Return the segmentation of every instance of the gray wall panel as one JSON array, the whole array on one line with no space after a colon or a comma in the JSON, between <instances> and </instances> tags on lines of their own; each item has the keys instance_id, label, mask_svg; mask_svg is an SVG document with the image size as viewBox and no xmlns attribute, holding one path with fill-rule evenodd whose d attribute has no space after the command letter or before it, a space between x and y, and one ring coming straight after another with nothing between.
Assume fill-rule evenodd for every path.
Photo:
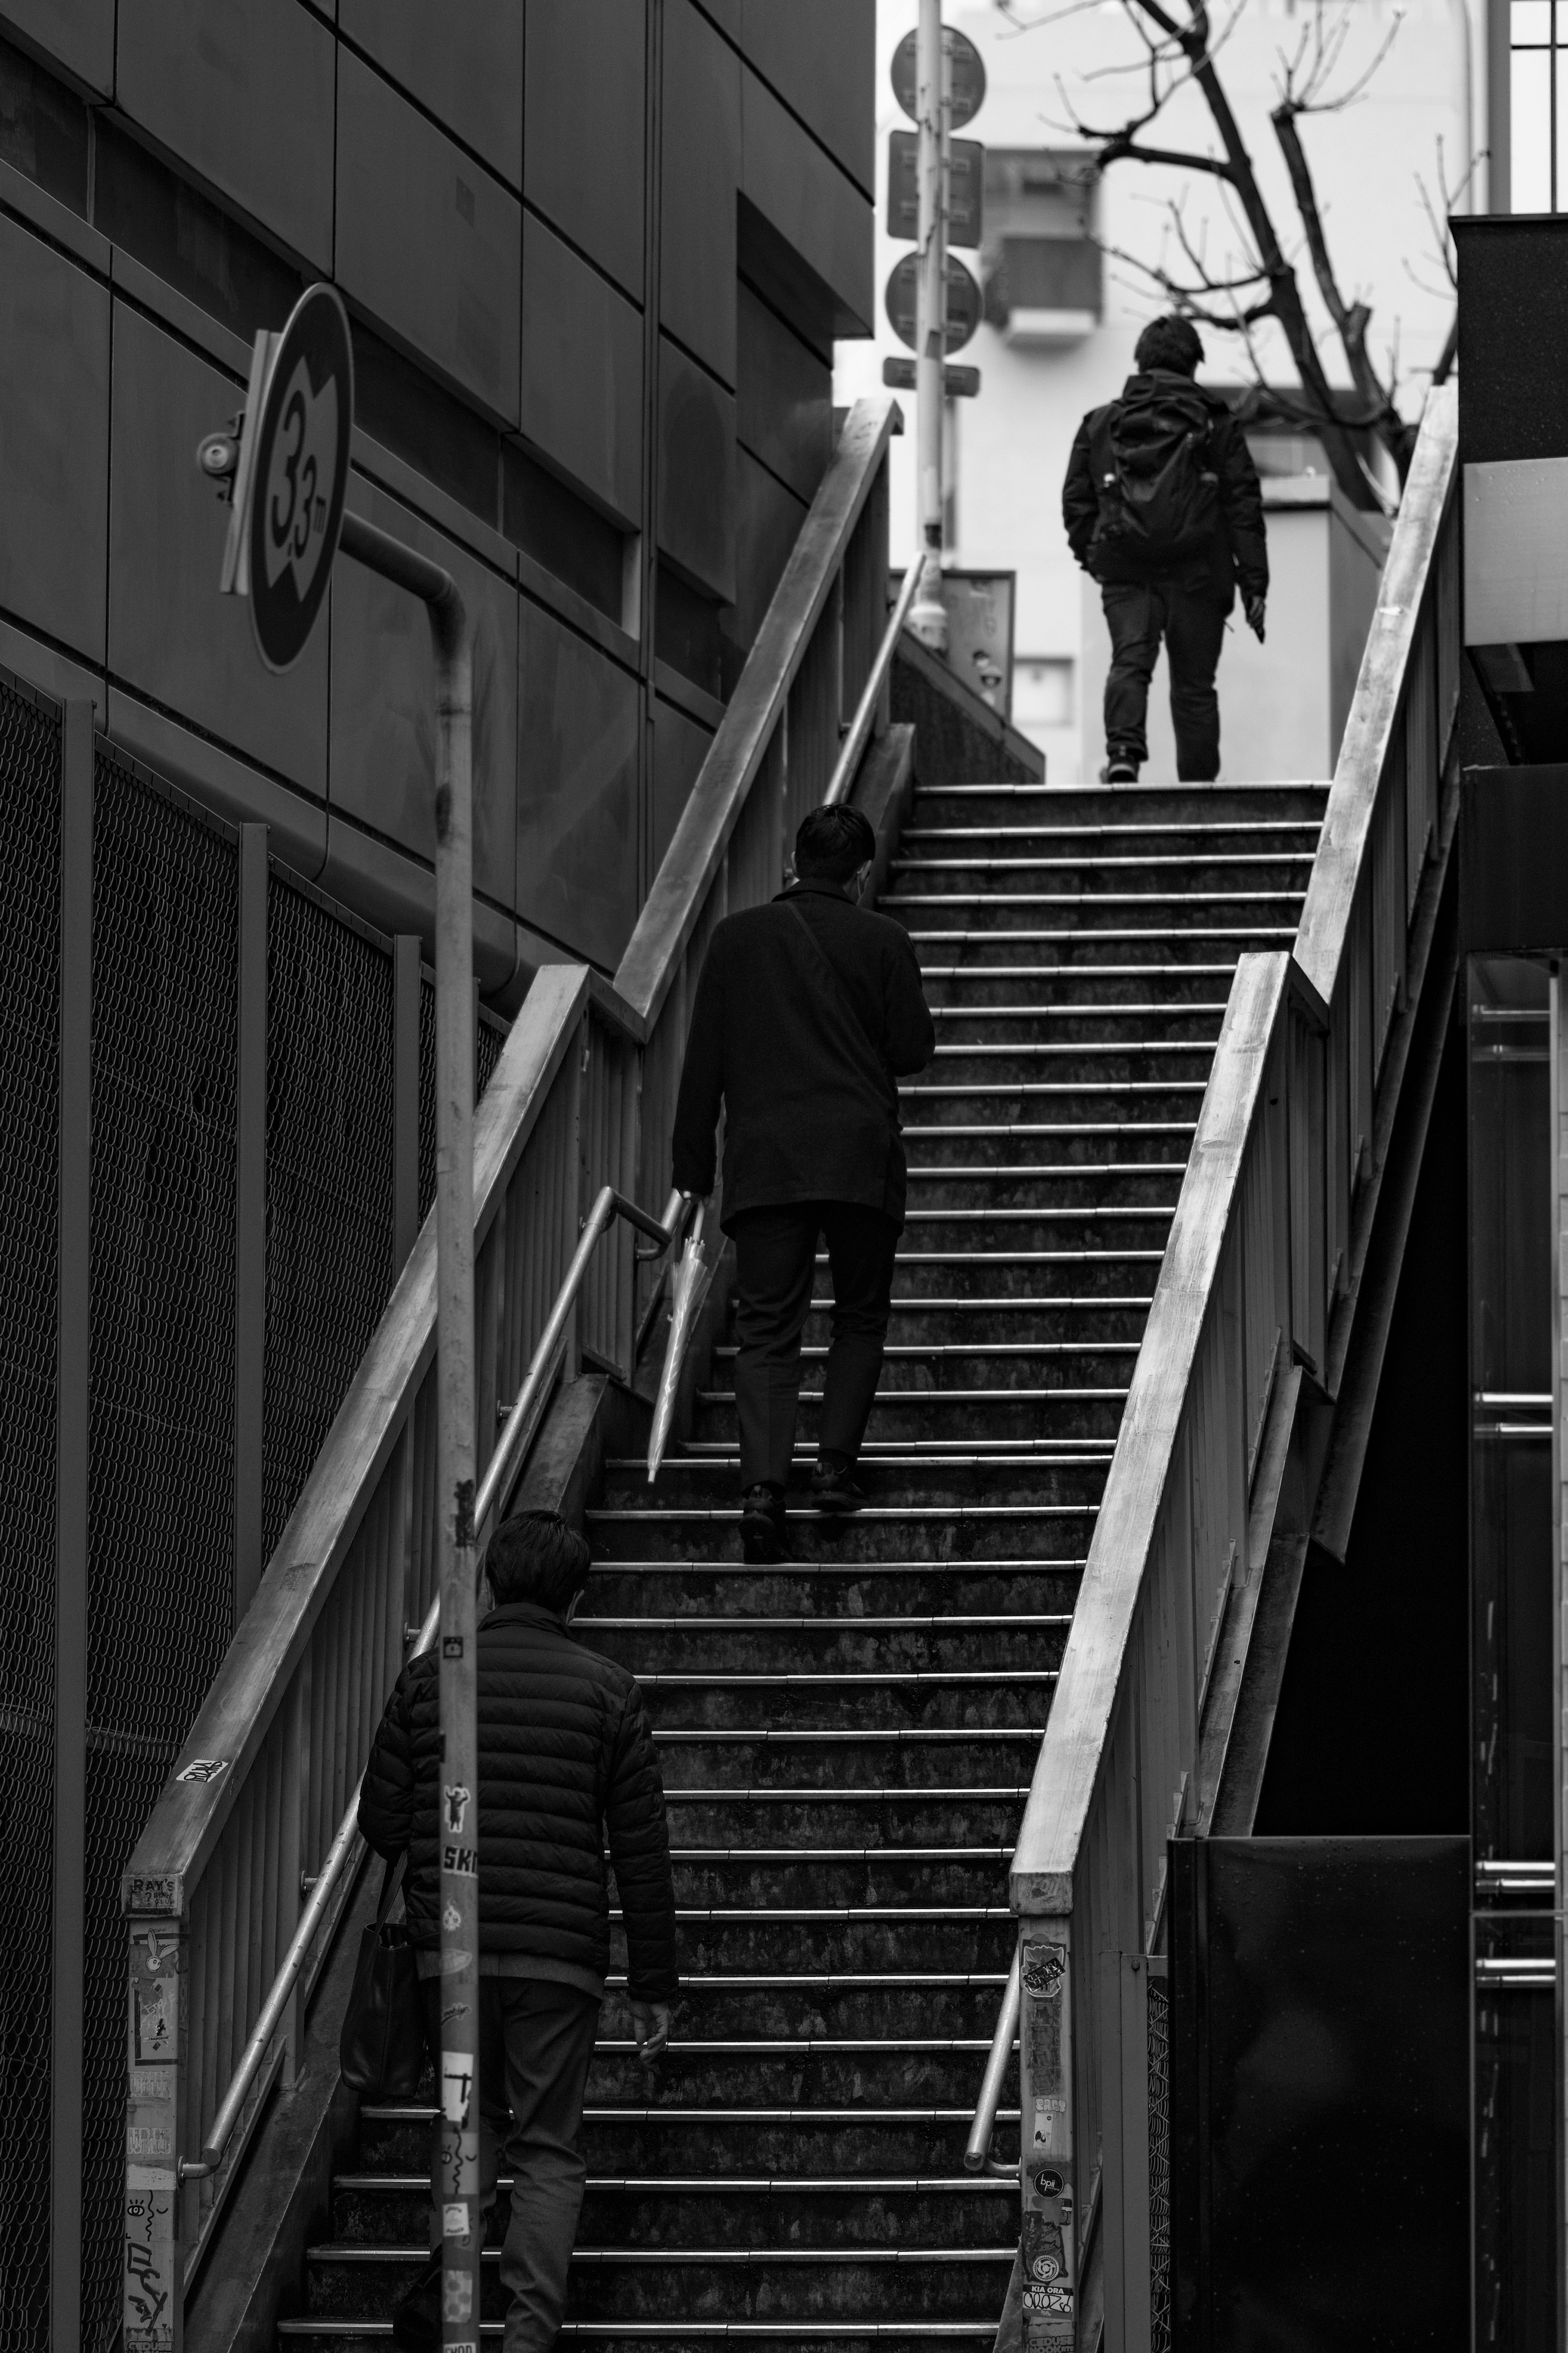
<instances>
[{"instance_id":1,"label":"gray wall panel","mask_svg":"<svg viewBox=\"0 0 1568 2353\"><path fill-rule=\"evenodd\" d=\"M292 673L279 679L262 669L244 600L218 596L217 584L227 516L193 463L197 442L231 416L242 398L234 383L121 302L113 310L108 666L127 684L319 797L326 793L328 632L319 628Z\"/></svg>"},{"instance_id":2,"label":"gray wall panel","mask_svg":"<svg viewBox=\"0 0 1568 2353\"><path fill-rule=\"evenodd\" d=\"M324 269L331 269L334 39L330 29L296 0L119 0L116 100L126 114L291 247Z\"/></svg>"},{"instance_id":3,"label":"gray wall panel","mask_svg":"<svg viewBox=\"0 0 1568 2353\"><path fill-rule=\"evenodd\" d=\"M104 661L109 470L110 298L107 290L6 216L0 219L0 606L100 665Z\"/></svg>"},{"instance_id":4,"label":"gray wall panel","mask_svg":"<svg viewBox=\"0 0 1568 2353\"><path fill-rule=\"evenodd\" d=\"M357 58L345 50L339 65L337 260L338 281L374 313L508 422L517 422L521 285L521 204Z\"/></svg>"},{"instance_id":5,"label":"gray wall panel","mask_svg":"<svg viewBox=\"0 0 1568 2353\"><path fill-rule=\"evenodd\" d=\"M340 558L331 586L331 798L333 812L342 812L433 865L436 850L433 807L435 668L426 614L420 602L355 563ZM444 565L457 581L475 626L474 873L476 889L511 908L515 869L515 784L517 750L516 590L393 497L355 475L350 491L353 511Z\"/></svg>"},{"instance_id":6,"label":"gray wall panel","mask_svg":"<svg viewBox=\"0 0 1568 2353\"><path fill-rule=\"evenodd\" d=\"M666 0L663 61L662 174L659 313L661 323L729 385L733 385L735 368L736 191L741 171L741 69L739 58L689 0Z\"/></svg>"},{"instance_id":7,"label":"gray wall panel","mask_svg":"<svg viewBox=\"0 0 1568 2353\"><path fill-rule=\"evenodd\" d=\"M635 527L641 522L642 314L531 214L523 219L521 429L563 470Z\"/></svg>"},{"instance_id":8,"label":"gray wall panel","mask_svg":"<svg viewBox=\"0 0 1568 2353\"><path fill-rule=\"evenodd\" d=\"M523 22L521 9L515 5L495 5L492 0L445 0L437 7L427 0L340 0L338 20L341 31L376 58L389 75L514 187L521 184Z\"/></svg>"},{"instance_id":9,"label":"gray wall panel","mask_svg":"<svg viewBox=\"0 0 1568 2353\"><path fill-rule=\"evenodd\" d=\"M834 293L855 321L870 332L874 315L874 274L871 211L867 199L748 67L742 69L742 185L745 195Z\"/></svg>"},{"instance_id":10,"label":"gray wall panel","mask_svg":"<svg viewBox=\"0 0 1568 2353\"><path fill-rule=\"evenodd\" d=\"M727 602L735 594L734 472L735 404L728 393L682 352L661 336L658 413L658 537L659 548L700 584Z\"/></svg>"},{"instance_id":11,"label":"gray wall panel","mask_svg":"<svg viewBox=\"0 0 1568 2353\"><path fill-rule=\"evenodd\" d=\"M526 25L524 189L526 196L640 302L643 281L647 0L529 0Z\"/></svg>"},{"instance_id":12,"label":"gray wall panel","mask_svg":"<svg viewBox=\"0 0 1568 2353\"><path fill-rule=\"evenodd\" d=\"M614 969L629 936L637 912L637 690L635 679L525 596L521 602L517 908L520 917L604 967Z\"/></svg>"},{"instance_id":13,"label":"gray wall panel","mask_svg":"<svg viewBox=\"0 0 1568 2353\"><path fill-rule=\"evenodd\" d=\"M713 737L678 708L656 697L655 705L654 822L653 854L656 868L664 856Z\"/></svg>"},{"instance_id":14,"label":"gray wall panel","mask_svg":"<svg viewBox=\"0 0 1568 2353\"><path fill-rule=\"evenodd\" d=\"M97 90L110 96L113 92L115 0L6 0L5 14L9 23Z\"/></svg>"},{"instance_id":15,"label":"gray wall panel","mask_svg":"<svg viewBox=\"0 0 1568 2353\"><path fill-rule=\"evenodd\" d=\"M852 175L870 200L875 195L876 0L741 0L742 51L756 69Z\"/></svg>"},{"instance_id":16,"label":"gray wall panel","mask_svg":"<svg viewBox=\"0 0 1568 2353\"><path fill-rule=\"evenodd\" d=\"M739 439L809 503L826 470L832 447L832 371L742 282L738 290L737 431Z\"/></svg>"},{"instance_id":17,"label":"gray wall panel","mask_svg":"<svg viewBox=\"0 0 1568 2353\"><path fill-rule=\"evenodd\" d=\"M737 452L737 600L725 620L726 634L744 649L751 647L805 517L807 507L742 448Z\"/></svg>"}]
</instances>

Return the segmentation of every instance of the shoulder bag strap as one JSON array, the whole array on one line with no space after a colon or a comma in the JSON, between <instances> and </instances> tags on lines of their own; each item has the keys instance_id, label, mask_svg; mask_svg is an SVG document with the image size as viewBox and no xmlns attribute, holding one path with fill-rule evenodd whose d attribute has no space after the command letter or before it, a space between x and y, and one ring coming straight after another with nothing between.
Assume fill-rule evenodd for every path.
<instances>
[{"instance_id":1,"label":"shoulder bag strap","mask_svg":"<svg viewBox=\"0 0 1568 2353\"><path fill-rule=\"evenodd\" d=\"M844 1018L857 1045L864 1050L868 1076L873 1076L879 1091L885 1094L894 1084L884 1059L867 1031L860 1016L832 962L819 942L797 901L788 898L784 902L795 916L807 946L808 959L818 985Z\"/></svg>"}]
</instances>

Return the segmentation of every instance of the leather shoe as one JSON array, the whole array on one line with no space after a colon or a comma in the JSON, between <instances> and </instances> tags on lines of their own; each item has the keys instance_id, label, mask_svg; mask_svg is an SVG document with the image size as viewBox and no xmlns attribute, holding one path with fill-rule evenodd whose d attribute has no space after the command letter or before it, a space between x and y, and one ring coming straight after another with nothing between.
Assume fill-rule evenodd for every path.
<instances>
[{"instance_id":1,"label":"leather shoe","mask_svg":"<svg viewBox=\"0 0 1568 2353\"><path fill-rule=\"evenodd\" d=\"M854 1463L841 1457L825 1456L814 1467L811 1490L813 1508L820 1514L842 1514L857 1511L866 1504L867 1496L854 1477Z\"/></svg>"},{"instance_id":2,"label":"leather shoe","mask_svg":"<svg viewBox=\"0 0 1568 2353\"><path fill-rule=\"evenodd\" d=\"M785 1506L783 1492L768 1482L758 1482L745 1492L740 1525L744 1561L757 1566L789 1559L786 1534Z\"/></svg>"}]
</instances>

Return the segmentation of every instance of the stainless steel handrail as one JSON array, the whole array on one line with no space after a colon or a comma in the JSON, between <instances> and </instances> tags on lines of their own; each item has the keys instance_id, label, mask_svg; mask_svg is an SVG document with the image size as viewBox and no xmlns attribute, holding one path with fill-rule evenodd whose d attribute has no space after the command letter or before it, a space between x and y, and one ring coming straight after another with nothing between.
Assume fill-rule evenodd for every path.
<instances>
[{"instance_id":1,"label":"stainless steel handrail","mask_svg":"<svg viewBox=\"0 0 1568 2353\"><path fill-rule=\"evenodd\" d=\"M476 1538L481 1562L489 1523L521 1469L553 1388L564 1346L566 1326L598 1241L618 1217L660 1242L666 1251L679 1238L689 1206L674 1192L660 1222L606 1184L595 1198L563 1281L480 1485L475 1505ZM207 2179L216 2173L354 1845L363 1775L354 1789L234 2075L215 2115L197 2160L178 2160L179 2180ZM409 1657L417 1657L432 1647L438 1627L441 1603L437 1593L419 1630Z\"/></svg>"},{"instance_id":2,"label":"stainless steel handrail","mask_svg":"<svg viewBox=\"0 0 1568 2353\"><path fill-rule=\"evenodd\" d=\"M1018 1951L1016 1947L963 2160L967 2170L973 2173L985 2172L1003 2179L1017 2179L1021 2168L992 2159L990 2152L1005 2077L1017 2037L1020 2011L1020 1974Z\"/></svg>"},{"instance_id":3,"label":"stainless steel handrail","mask_svg":"<svg viewBox=\"0 0 1568 2353\"><path fill-rule=\"evenodd\" d=\"M896 646L918 587L922 566L915 561L906 570L900 590L852 720L843 741L824 799L826 806L845 800L869 733Z\"/></svg>"}]
</instances>

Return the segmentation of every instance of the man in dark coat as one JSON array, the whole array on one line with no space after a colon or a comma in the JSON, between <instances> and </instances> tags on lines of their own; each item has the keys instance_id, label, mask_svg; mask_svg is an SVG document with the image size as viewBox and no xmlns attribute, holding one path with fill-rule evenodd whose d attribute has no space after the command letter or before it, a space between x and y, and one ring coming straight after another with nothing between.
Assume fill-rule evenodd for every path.
<instances>
[{"instance_id":1,"label":"man in dark coat","mask_svg":"<svg viewBox=\"0 0 1568 2353\"><path fill-rule=\"evenodd\" d=\"M590 1572L587 1546L555 1513L535 1512L508 1519L491 1538L485 1567L497 1604L478 1631L480 2158L483 2203L493 2203L501 2143L514 2179L500 2270L511 2299L504 2353L542 2353L556 2343L585 2175L579 2141L584 2084L611 1954L604 1850L606 1831L625 1926L632 2031L645 2059L664 2048L677 1981L672 1880L662 1784L641 1694L630 1672L574 1639L567 1623ZM372 1848L390 1860L407 1850L405 1897L408 1936L418 1957L429 2048L440 2050L438 1786L440 1748L437 1656L430 1650L400 1674L371 1750L359 1806L359 1828ZM396 2314L394 2342L410 2350L440 2344L440 2212L437 2185L439 2126L432 2147L432 2261Z\"/></svg>"},{"instance_id":2,"label":"man in dark coat","mask_svg":"<svg viewBox=\"0 0 1568 2353\"><path fill-rule=\"evenodd\" d=\"M1102 781L1133 782L1148 755L1145 725L1149 686L1163 637L1170 667L1170 695L1180 780L1212 781L1219 775L1219 715L1215 677L1225 628L1239 582L1247 624L1263 641L1268 569L1259 482L1243 432L1219 395L1194 382L1204 347L1191 322L1171 315L1145 327L1135 348L1136 368L1119 399L1086 415L1074 443L1063 492L1064 522L1074 556L1100 585L1113 649L1103 699L1107 756Z\"/></svg>"},{"instance_id":3,"label":"man in dark coat","mask_svg":"<svg viewBox=\"0 0 1568 2353\"><path fill-rule=\"evenodd\" d=\"M771 902L729 917L715 928L697 991L673 1129L673 1182L684 1194L708 1196L715 1180L717 1120L726 1114L721 1221L736 1246L736 1381L745 1557L763 1561L786 1557L784 1506L798 1402L801 1332L811 1303L817 1237L826 1237L835 1303L812 1500L820 1512L849 1512L866 1500L854 1473L883 1358L897 1240L904 1221L906 1173L896 1080L925 1067L935 1045L913 946L902 925L858 906L875 851L875 834L862 813L826 806L806 816L795 838L795 881Z\"/></svg>"}]
</instances>

